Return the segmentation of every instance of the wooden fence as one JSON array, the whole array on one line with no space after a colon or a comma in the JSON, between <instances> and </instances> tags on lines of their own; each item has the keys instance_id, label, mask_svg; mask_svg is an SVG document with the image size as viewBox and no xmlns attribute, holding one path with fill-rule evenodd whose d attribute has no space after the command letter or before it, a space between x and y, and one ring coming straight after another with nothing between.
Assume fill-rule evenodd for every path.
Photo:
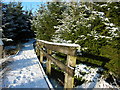
<instances>
[{"instance_id":1,"label":"wooden fence","mask_svg":"<svg viewBox=\"0 0 120 90\"><path fill-rule=\"evenodd\" d=\"M40 62L43 63L43 56L46 56L47 57L46 68L46 73L50 75L51 73L51 62L52 62L56 65L62 70L65 72L64 88L73 88L74 84L74 69L76 64L76 60L77 56L76 57L77 53L76 55L78 49L80 49L80 46L77 44L66 44L54 43L41 40L37 40L36 45L37 49L36 50L37 54L41 55L40 56ZM52 56L52 51L56 51L67 55L67 60L66 64L64 64L57 59Z\"/></svg>"}]
</instances>

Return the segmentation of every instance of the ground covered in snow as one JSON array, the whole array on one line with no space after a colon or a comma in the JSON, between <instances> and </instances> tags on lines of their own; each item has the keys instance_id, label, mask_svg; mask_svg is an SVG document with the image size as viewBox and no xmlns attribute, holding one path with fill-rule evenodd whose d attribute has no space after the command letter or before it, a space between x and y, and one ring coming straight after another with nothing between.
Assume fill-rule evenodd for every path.
<instances>
[{"instance_id":1,"label":"ground covered in snow","mask_svg":"<svg viewBox=\"0 0 120 90\"><path fill-rule=\"evenodd\" d=\"M105 80L99 72L102 72L104 70L102 68L98 67L99 68L94 68L90 66L88 66L84 64L78 64L77 66L76 64L75 72L75 76L78 78L83 78L81 79L86 81L81 85L76 87L79 88L118 88L115 86L111 85L107 82Z\"/></svg>"},{"instance_id":2,"label":"ground covered in snow","mask_svg":"<svg viewBox=\"0 0 120 90\"><path fill-rule=\"evenodd\" d=\"M0 84L0 87L5 88L50 88L48 87L52 88L52 86L44 72L42 67L36 55L34 50L33 43L36 40L30 40L30 41L24 44L23 44L21 49L16 55L10 56L11 62L7 67L8 68L9 68L7 72L6 72L2 78L2 84ZM76 87L77 88L116 88L115 86L111 85L102 78L100 73L97 73L103 70L102 68L93 68L84 64L77 64L75 70L75 76L78 78L83 78L81 79L86 81L81 85ZM3 61L4 63L4 60Z\"/></svg>"},{"instance_id":3,"label":"ground covered in snow","mask_svg":"<svg viewBox=\"0 0 120 90\"><path fill-rule=\"evenodd\" d=\"M5 73L2 79L2 85L0 87L7 88L49 88L48 82L50 85L49 80L46 79L46 76L36 55L34 50L33 45L34 40L30 40L29 42L22 45L22 48L19 53L10 57L11 58L13 59L12 63L6 68L10 68L10 70Z\"/></svg>"}]
</instances>

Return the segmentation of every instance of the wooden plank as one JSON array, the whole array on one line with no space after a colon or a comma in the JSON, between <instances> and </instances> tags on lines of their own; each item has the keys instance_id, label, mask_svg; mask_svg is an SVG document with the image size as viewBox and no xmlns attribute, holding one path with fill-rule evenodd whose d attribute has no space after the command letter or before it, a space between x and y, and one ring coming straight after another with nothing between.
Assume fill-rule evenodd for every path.
<instances>
[{"instance_id":1,"label":"wooden plank","mask_svg":"<svg viewBox=\"0 0 120 90\"><path fill-rule=\"evenodd\" d=\"M59 68L63 70L71 76L75 75L74 74L74 70L65 65L58 60L53 57L49 55L41 49L39 50L43 52L42 53L49 59L52 60L54 64L56 64Z\"/></svg>"},{"instance_id":2,"label":"wooden plank","mask_svg":"<svg viewBox=\"0 0 120 90\"><path fill-rule=\"evenodd\" d=\"M65 79L64 88L73 88L74 84L74 77L71 76L67 73L65 73ZM76 57L73 56L69 56L68 54L67 59L67 65L70 66L75 67L76 63Z\"/></svg>"},{"instance_id":3,"label":"wooden plank","mask_svg":"<svg viewBox=\"0 0 120 90\"><path fill-rule=\"evenodd\" d=\"M47 58L46 69L47 74L50 75L51 75L51 60ZM47 52L50 56L51 55L52 51L48 49Z\"/></svg>"},{"instance_id":4,"label":"wooden plank","mask_svg":"<svg viewBox=\"0 0 120 90\"><path fill-rule=\"evenodd\" d=\"M69 44L67 45L62 44L64 45L61 44L60 45L58 44L54 44L47 42L42 41L38 41L38 44L43 46L48 49L52 49L51 50L60 52L68 55L75 56L76 56L76 51L79 47L80 49L79 45L75 44L74 43L72 47L72 43L70 46Z\"/></svg>"}]
</instances>

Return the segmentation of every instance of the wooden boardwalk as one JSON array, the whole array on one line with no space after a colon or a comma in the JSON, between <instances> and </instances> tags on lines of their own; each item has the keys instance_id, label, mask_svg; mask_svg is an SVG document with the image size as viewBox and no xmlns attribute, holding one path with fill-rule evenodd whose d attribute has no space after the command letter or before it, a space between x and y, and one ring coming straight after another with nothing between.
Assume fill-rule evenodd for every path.
<instances>
[{"instance_id":1,"label":"wooden boardwalk","mask_svg":"<svg viewBox=\"0 0 120 90\"><path fill-rule=\"evenodd\" d=\"M13 59L12 63L6 68L10 68L10 71L6 72L4 77L3 79L2 86L0 86L0 87L5 88L52 88L52 86L44 72L44 71L36 55L33 47L33 42L34 42L33 40L29 42L24 44L21 50L18 54L11 57Z\"/></svg>"}]
</instances>

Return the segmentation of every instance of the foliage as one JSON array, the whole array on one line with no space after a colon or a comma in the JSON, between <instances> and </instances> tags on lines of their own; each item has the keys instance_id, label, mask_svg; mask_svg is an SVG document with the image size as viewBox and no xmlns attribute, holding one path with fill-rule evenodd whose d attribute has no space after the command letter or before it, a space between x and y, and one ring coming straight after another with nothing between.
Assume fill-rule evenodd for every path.
<instances>
[{"instance_id":1,"label":"foliage","mask_svg":"<svg viewBox=\"0 0 120 90\"><path fill-rule=\"evenodd\" d=\"M105 67L107 67L109 71L109 72L113 72L114 75L118 78L120 78L119 68L120 64L119 61L120 47L119 42L120 34L119 27L120 29L119 18L119 2L108 2L82 3L75 3L71 2L73 3L50 3L41 7L38 11L35 17L32 22L32 26L33 28L37 33L37 38L50 41L59 42L64 43L62 42L69 43L76 43L80 45L81 46L81 50L95 55L106 57L110 59L110 62L106 63ZM101 61L97 61L95 60L82 58L81 61L86 61L94 63L99 65L103 65Z\"/></svg>"},{"instance_id":2,"label":"foliage","mask_svg":"<svg viewBox=\"0 0 120 90\"><path fill-rule=\"evenodd\" d=\"M57 34L55 38L56 39L59 41L64 42L64 41L68 43L76 43L80 45L82 50L89 53L102 56L107 57L112 60L110 62L106 64L106 66L109 70L109 72L113 72L113 73L118 75L117 77L119 77L119 73L118 71L119 69L120 63L118 63L119 57L119 50L118 46L119 43L117 37L118 39L119 37L119 29L117 26L119 25L115 22L118 22L116 18L111 17L111 15L109 16L108 17L105 12L103 8L102 11L99 11L99 9L104 3L100 5L96 3L80 3L80 5L77 3L67 3L67 10L62 13L63 19L59 19L60 25L54 27L58 30L56 32ZM102 63L103 62L90 59L82 58L83 61L85 61L93 63L100 65L102 65ZM110 10L111 11L118 11L118 7L116 10L111 7ZM106 3L108 6L109 8L109 5L114 5L112 4L114 3ZM119 5L117 4L113 4L117 7ZM116 17L118 14L118 13L114 13ZM90 6L92 5L93 7L92 8ZM98 6L96 7L94 7L94 6ZM112 47L107 47L110 46ZM117 39L117 42L116 40Z\"/></svg>"},{"instance_id":3,"label":"foliage","mask_svg":"<svg viewBox=\"0 0 120 90\"><path fill-rule=\"evenodd\" d=\"M45 4L41 5L41 6L37 12L36 15L32 21L32 28L36 33L37 31L36 36L39 40L40 39L44 40L51 41L53 34L54 36L55 31L54 26L58 25L58 21L57 19L61 18L60 15L62 11L63 7L60 7L60 4L62 3L59 3L55 2L57 3L50 2L52 3L47 3L47 5Z\"/></svg>"},{"instance_id":4,"label":"foliage","mask_svg":"<svg viewBox=\"0 0 120 90\"><path fill-rule=\"evenodd\" d=\"M110 45L103 46L101 49L101 53L102 55L111 59L110 62L106 64L106 66L109 70L109 72L113 72L115 76L115 77L120 78L120 74L119 70L120 66L120 41L116 40L118 41L114 40Z\"/></svg>"},{"instance_id":5,"label":"foliage","mask_svg":"<svg viewBox=\"0 0 120 90\"><path fill-rule=\"evenodd\" d=\"M25 11L22 10L23 7L22 7L20 2L16 3L18 2L11 2L7 4L3 3L2 12L3 12L2 21L3 35L4 33L3 37L5 38L12 39L15 41L19 41L26 38L31 38L29 37L33 36L33 34L31 30L30 31L31 26L30 19L32 18L31 16L31 12Z\"/></svg>"}]
</instances>

